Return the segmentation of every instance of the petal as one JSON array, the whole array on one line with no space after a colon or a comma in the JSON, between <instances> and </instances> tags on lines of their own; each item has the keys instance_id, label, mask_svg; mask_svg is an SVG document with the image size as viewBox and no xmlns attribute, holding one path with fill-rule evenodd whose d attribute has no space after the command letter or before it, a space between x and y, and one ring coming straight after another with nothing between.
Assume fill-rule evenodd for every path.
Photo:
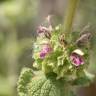
<instances>
[{"instance_id":1,"label":"petal","mask_svg":"<svg viewBox=\"0 0 96 96\"><path fill-rule=\"evenodd\" d=\"M40 54L40 58L43 59L45 58L46 54L45 52L41 52Z\"/></svg>"},{"instance_id":2,"label":"petal","mask_svg":"<svg viewBox=\"0 0 96 96\"><path fill-rule=\"evenodd\" d=\"M77 49L75 50L71 53L75 53L81 56L85 55L84 54L83 51L79 50L81 49Z\"/></svg>"}]
</instances>

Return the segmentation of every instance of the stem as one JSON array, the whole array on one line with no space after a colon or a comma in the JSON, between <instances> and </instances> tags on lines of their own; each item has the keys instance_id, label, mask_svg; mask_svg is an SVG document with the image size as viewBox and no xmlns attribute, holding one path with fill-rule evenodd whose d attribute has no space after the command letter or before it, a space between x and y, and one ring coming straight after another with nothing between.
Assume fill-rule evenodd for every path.
<instances>
[{"instance_id":1,"label":"stem","mask_svg":"<svg viewBox=\"0 0 96 96\"><path fill-rule=\"evenodd\" d=\"M69 0L69 3L68 8L65 15L64 23L64 27L62 31L66 33L64 34L67 35L66 37L68 37L69 33L71 32L72 25L75 14L76 8L79 0Z\"/></svg>"}]
</instances>

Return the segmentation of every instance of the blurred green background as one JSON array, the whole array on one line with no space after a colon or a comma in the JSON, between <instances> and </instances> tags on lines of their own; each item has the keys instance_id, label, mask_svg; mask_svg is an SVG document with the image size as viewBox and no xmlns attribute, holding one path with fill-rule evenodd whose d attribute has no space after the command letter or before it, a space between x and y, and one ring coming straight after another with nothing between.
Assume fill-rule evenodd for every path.
<instances>
[{"instance_id":1,"label":"blurred green background","mask_svg":"<svg viewBox=\"0 0 96 96\"><path fill-rule=\"evenodd\" d=\"M35 27L36 11L37 4L36 0L0 0L0 96L17 96L16 87L16 82L18 78L18 76L20 72L21 68L25 66L30 67L32 66L32 46L33 40L35 36L33 32L34 32Z\"/></svg>"},{"instance_id":2,"label":"blurred green background","mask_svg":"<svg viewBox=\"0 0 96 96\"><path fill-rule=\"evenodd\" d=\"M54 22L57 24L61 22L64 16L63 17L66 8L66 4L68 0L0 0L0 96L17 96L16 87L16 83L22 67L32 67L32 61L33 63L32 56L32 45L35 40L36 36L36 35L35 31L38 24L50 13L54 14L56 19L54 19ZM92 31L96 32L95 31L96 23L96 0L80 0L77 10L77 13L74 21L73 30L79 30L89 23L92 25ZM95 34L92 40L92 45L90 53L90 62L89 71L95 73L96 75L96 43L96 37ZM94 90L96 90L96 85L95 83L91 85L91 87L86 88L82 88L82 90L78 93L81 94L81 93L86 95L79 95L82 96L96 96L96 94ZM87 91L89 90L90 94L88 93L87 95ZM95 95L92 95L93 92Z\"/></svg>"}]
</instances>

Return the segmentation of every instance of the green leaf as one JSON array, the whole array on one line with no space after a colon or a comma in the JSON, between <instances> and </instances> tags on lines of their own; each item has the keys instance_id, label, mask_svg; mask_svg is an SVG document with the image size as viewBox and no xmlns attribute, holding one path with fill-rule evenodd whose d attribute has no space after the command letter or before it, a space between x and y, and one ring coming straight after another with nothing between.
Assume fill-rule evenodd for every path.
<instances>
[{"instance_id":1,"label":"green leaf","mask_svg":"<svg viewBox=\"0 0 96 96\"><path fill-rule=\"evenodd\" d=\"M19 96L28 96L26 95L28 90L27 89L27 85L30 81L31 79L34 75L32 69L28 68L23 68L20 75L17 85L17 89L18 93Z\"/></svg>"},{"instance_id":2,"label":"green leaf","mask_svg":"<svg viewBox=\"0 0 96 96\"><path fill-rule=\"evenodd\" d=\"M38 75L33 78L32 79L30 83L28 85L28 92L27 96L62 96L65 94L62 95L63 90L62 92L62 90L63 86L61 85L63 85L62 82L63 81L56 80L56 78L55 74L51 73L49 74L46 76L45 77L43 73L40 77L40 75Z\"/></svg>"}]
</instances>

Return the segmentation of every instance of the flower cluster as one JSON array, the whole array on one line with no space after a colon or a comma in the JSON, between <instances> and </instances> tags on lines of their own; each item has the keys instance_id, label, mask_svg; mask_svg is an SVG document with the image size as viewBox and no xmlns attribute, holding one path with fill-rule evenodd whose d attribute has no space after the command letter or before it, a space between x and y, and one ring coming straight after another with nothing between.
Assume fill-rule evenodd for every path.
<instances>
[{"instance_id":1,"label":"flower cluster","mask_svg":"<svg viewBox=\"0 0 96 96\"><path fill-rule=\"evenodd\" d=\"M78 76L78 71L81 74L87 67L85 66L88 66L88 50L85 49L87 48L79 48L77 43L77 45L76 46L77 39L76 42L73 42L73 40L70 44L65 38L65 35L63 34L59 34L59 33L61 26L56 26L56 28L52 28L52 27L49 23L49 26L47 27L40 25L37 29L37 33L38 35L37 40L34 45L34 52L33 57L35 60L34 64L33 65L33 66L36 65L38 69L42 70L43 71L47 74L48 73L52 72L56 74L57 74L57 78L59 78L67 76L69 78L70 76L76 77L75 80ZM48 20L48 24L50 21L51 20ZM73 75L74 73L74 76Z\"/></svg>"}]
</instances>

